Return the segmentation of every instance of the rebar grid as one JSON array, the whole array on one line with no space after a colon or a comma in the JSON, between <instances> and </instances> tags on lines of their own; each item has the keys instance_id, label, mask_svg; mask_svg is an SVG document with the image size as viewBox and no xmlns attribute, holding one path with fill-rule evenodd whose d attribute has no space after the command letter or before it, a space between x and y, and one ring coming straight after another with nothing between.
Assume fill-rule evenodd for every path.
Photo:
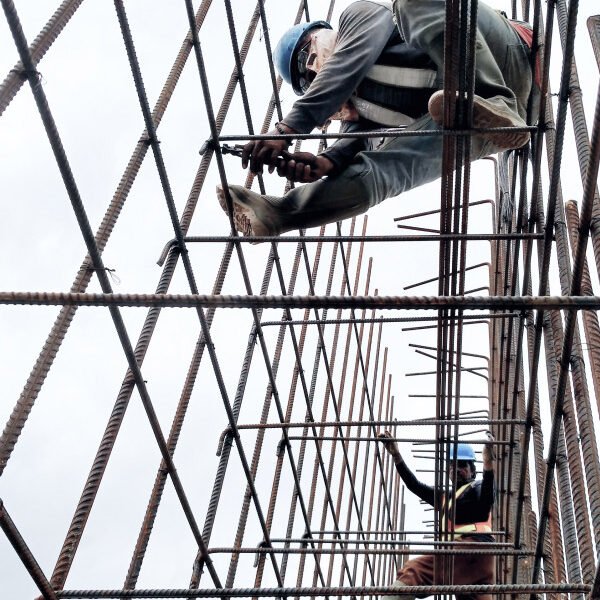
<instances>
[{"instance_id":1,"label":"rebar grid","mask_svg":"<svg viewBox=\"0 0 600 600\"><path fill-rule=\"evenodd\" d=\"M531 20L534 30L531 69L541 65L539 114L528 108L532 145L492 160L494 200L480 200L470 161L470 149L477 0L446 0L444 131L435 133L389 130L382 136L443 135L443 170L436 208L395 217L415 235L382 235L366 218L321 229L320 234L261 238L267 262L261 272L255 252L234 230L191 235L193 225L204 230L198 200L210 198L206 180L219 180L226 191L233 174L217 142L265 138L274 116L282 120L281 80L275 73L271 50L272 23L282 8L257 0L240 46L236 30L241 24L234 2L201 1L196 12L190 0L179 9L189 29L152 112L136 48L136 31L121 0L114 0L115 13L145 127L95 237L37 68L54 43L74 22L82 1L64 1L29 48L14 0L0 0L20 59L0 87L0 117L28 80L88 252L69 292L0 291L0 306L62 306L0 439L0 471L28 468L14 447L28 445L26 424L79 307L108 307L128 367L59 554L42 562L56 565L48 579L32 551L40 542L21 517L15 524L0 501L0 524L43 598L141 597L386 596L405 556L430 553L450 566L453 556L467 552L497 556L497 586L420 586L409 593L445 595L467 593L581 595L600 588L600 570L596 557L600 534L600 467L596 435L600 407L598 339L600 256L598 174L600 155L600 88L590 133L586 123L574 41L588 31L578 23L578 0L549 2L544 17L540 0L510 3L511 17ZM458 439L482 445L481 432L490 429L495 434L497 499L493 516L500 543L466 551L440 530L439 498L434 509L430 542L407 541L415 511L376 435L387 427L403 445L412 444L413 462L427 465L437 487L449 487L449 450ZM118 439L132 439L127 429L129 401L137 390L158 446L156 472L128 568L117 574L123 589L64 590L70 577L82 579L77 557L92 512L97 510ZM114 293L103 255L149 148L172 230L158 263L162 270L155 293ZM191 65L203 106L196 116L210 142L200 160L187 201L181 210L157 130L192 52ZM162 376L141 365L161 342L159 319L166 307L195 308L196 339L168 435L148 382ZM163 519L174 520L182 509L194 549L183 569L190 589L171 585L135 590L140 582L161 580L162 572L150 573L154 552L169 560L154 529ZM196 442L206 460L199 495L188 472L184 487L173 458L191 420L195 411L217 420L212 440ZM231 45L233 69L217 112L211 100L219 88L210 79L213 56L201 41L205 21L216 23ZM437 276L431 262L420 264L421 281L376 273L392 256L430 245L438 254ZM261 132L257 135L249 74L271 82ZM336 4L301 1L292 20L332 18ZM572 172L564 175L563 162L577 155L582 190L576 202L563 203ZM135 347L122 308L149 308ZM371 135L327 133L296 136L299 144ZM407 394L397 385L404 375L419 380L420 392L432 379L426 394ZM401 289L437 284L437 295L399 296ZM208 294L209 263L216 247L224 249ZM595 59L600 64L596 16L588 24ZM565 147L568 107L573 121L575 152ZM436 340L427 326L390 329L396 323L432 320ZM585 261L589 237L598 273L591 273ZM205 566L216 589L199 589ZM407 407L407 398L435 398L435 402ZM482 204L492 207L489 221L474 211ZM551 84L556 75L557 115L553 113ZM405 310L428 310L426 317L402 316ZM364 256L387 248L364 269ZM86 292L95 275L103 293ZM11 511L20 493L3 494ZM559 55L560 71L551 70L550 56ZM274 182L259 175L261 193ZM481 242L488 242L489 256L481 257ZM247 396L264 395L261 408ZM169 500L170 485L176 493L178 508ZM255 569L242 557L256 555ZM240 325L226 333L227 319ZM548 169L542 167L545 141ZM546 378L538 367L546 358ZM488 296L468 295L488 289Z\"/></svg>"}]
</instances>

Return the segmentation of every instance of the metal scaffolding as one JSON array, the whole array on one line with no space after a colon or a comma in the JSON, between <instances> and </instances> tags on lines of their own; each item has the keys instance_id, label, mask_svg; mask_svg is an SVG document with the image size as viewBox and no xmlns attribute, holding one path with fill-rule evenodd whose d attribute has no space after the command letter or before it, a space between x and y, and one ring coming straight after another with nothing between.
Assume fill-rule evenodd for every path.
<instances>
[{"instance_id":1,"label":"metal scaffolding","mask_svg":"<svg viewBox=\"0 0 600 600\"><path fill-rule=\"evenodd\" d=\"M68 291L0 289L0 312L18 306L20 318L44 307L60 307L0 437L0 480L29 468L27 451L28 422L37 404L56 401L42 393L76 317L94 307L110 316L124 362L93 374L86 393L92 396L98 378L110 380L116 393L107 410L82 419L94 420L96 440L79 475L79 501L58 487L44 490L72 512L59 540L31 527L16 500L29 489L24 481L1 488L0 527L43 598L124 598L378 596L392 595L396 572L408 555L433 554L447 561L464 552L496 556L497 584L490 586L439 585L405 589L421 595L482 594L600 598L600 463L597 444L600 401L600 293L600 200L597 187L600 156L600 16L590 16L582 26L578 0L506 2L509 16L531 22L535 35L530 68L539 75L541 103L529 106L530 145L483 161L491 185L482 193L472 172L469 126L478 0L446 0L445 87L468 97L456 123L433 135L443 135L443 174L432 210L395 210L398 236L369 230L367 216L279 238L261 237L256 249L234 230L203 231L200 199L216 205L208 182L218 179L226 191L235 159L222 156L221 143L262 138L282 116L281 80L275 73L271 53L272 22L284 12L294 22L335 16L335 1L300 0L297 4L237 1L187 0L172 5L189 29L152 109L126 3L114 0L114 13L144 127L96 232L44 86L44 59L60 36L77 26L77 13L86 9L83 0L64 0L32 44L26 39L16 2L0 0L19 60L0 86L0 117L5 117L27 81L41 120L85 246L85 256ZM448 486L448 447L466 438L479 452L489 430L495 435L497 497L492 519L496 541L466 551L440 531L438 509L427 514L408 500L394 465L376 439L384 428L412 452L411 462L436 486ZM160 194L171 223L167 239L158 240L160 274L155 289L117 293L105 253L144 163L153 173L153 194ZM196 86L194 114L206 136L185 204L164 154L173 151L157 132L184 73ZM123 538L110 533L111 522L128 501L126 473L110 510L102 495L123 444L139 445L145 510L138 502L126 521L129 565L121 563ZM576 42L584 37L589 47L585 86L592 92L593 124L588 131ZM148 445L127 432L138 398L155 441ZM121 562L102 577L87 577L86 563L104 564L108 548ZM267 105L258 107L247 81L249 72L269 88ZM108 547L85 539L91 517L107 529ZM296 137L296 149L342 136L329 131ZM420 281L402 280L395 273L400 256L414 263ZM233 69L227 81L212 65L226 56ZM219 57L203 39L220 35ZM260 192L278 183L258 175ZM433 134L390 129L388 136ZM429 289L427 296L404 295L415 287ZM237 32L248 12L250 18L240 43ZM163 532L172 529L179 532L166 547ZM169 351L188 369L170 367ZM129 318L146 310L143 322ZM174 311L187 320L169 320Z\"/></svg>"}]
</instances>

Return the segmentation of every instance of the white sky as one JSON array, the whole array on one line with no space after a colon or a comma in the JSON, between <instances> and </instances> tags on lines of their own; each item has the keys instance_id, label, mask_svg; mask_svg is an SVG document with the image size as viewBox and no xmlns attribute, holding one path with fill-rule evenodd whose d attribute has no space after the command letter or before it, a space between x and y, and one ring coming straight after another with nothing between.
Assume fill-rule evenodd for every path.
<instances>
[{"instance_id":1,"label":"white sky","mask_svg":"<svg viewBox=\"0 0 600 600\"><path fill-rule=\"evenodd\" d=\"M127 366L107 309L79 309L0 482L0 497L46 574L50 576ZM92 227L96 231L144 126L112 1L86 0L40 64L44 87ZM0 289L7 291L68 291L85 254L84 244L28 86L24 86L0 119L0 182L2 214L0 221ZM66 588L118 588L122 585L160 458L137 392L134 393L67 583ZM115 292L154 292L161 272L155 261L173 233L152 155L149 151L103 256L106 266L116 270ZM202 363L174 460L201 529L218 462L214 452L227 420L207 354ZM200 159L197 151L210 134L195 61L191 56L158 132L178 212L184 208ZM198 319L192 310L163 310L142 370L166 436L199 331ZM188 28L183 2L129 0L125 3L151 107L155 102ZM0 422L7 421L59 309L51 307L1 307L0 312ZM196 548L172 488L168 483L137 587L187 587ZM433 400L416 403L407 394L434 392L434 377L404 377L407 372L434 370L434 361L414 354L408 343L435 345L435 331L404 332L397 324L384 329L383 345L389 348L388 366L398 419L432 416ZM403 294L403 286L437 275L437 245L372 245L364 251L363 280L368 256L374 259L371 289L382 295ZM214 2L200 34L214 105L217 110L234 64L222 2ZM247 311L220 311L213 325L213 339L231 402L234 396L251 321ZM233 452L210 546L231 546L234 538L245 481L237 454ZM395 234L394 217L439 206L439 182L384 203L369 213L369 233ZM270 92L262 35L257 34L246 64L246 78L256 131L260 129ZM581 1L576 51L589 123L599 78L584 19L598 7L590 0ZM189 235L228 234L228 224L213 194L218 178L214 163L203 187ZM31 597L37 591L5 537L0 535L0 585L7 598ZM196 244L189 248L200 293L210 293L222 255L221 247ZM243 424L259 421L267 377L257 348L240 419ZM57 6L57 0L15 1L28 41L33 40ZM278 433L266 436L257 483L263 509L267 508ZM297 2L268 2L267 7L272 45L294 18ZM563 165L565 198L581 199L581 187L569 132ZM493 173L489 160L473 167L472 201L493 196ZM17 53L4 18L0 18L0 77L17 63ZM259 291L268 247L244 247L255 294ZM283 537L291 483L286 464L282 497L279 502L273 537ZM238 90L222 133L247 132ZM255 3L248 0L233 0L238 39L242 40ZM486 353L487 328L466 327L465 351ZM122 309L134 345L147 312L143 309ZM283 405L287 400L292 360L288 342L278 378ZM471 210L470 232L487 232L491 226L488 206ZM234 257L222 293L243 293L239 264ZM254 580L253 555L244 555L235 585L250 586ZM471 243L468 264L489 260L488 244ZM224 157L229 182L245 181L237 158ZM486 394L484 379L464 375L465 393ZM243 545L253 546L262 538L252 512ZM307 338L304 369L310 379L316 339L314 332ZM410 501L406 528L421 528L422 509ZM316 291L324 294L330 251L325 249ZM173 294L190 291L180 267L169 289ZM487 274L481 268L468 276L467 289L486 285ZM284 276L288 280L295 246L281 247ZM311 19L324 18L329 2L311 0ZM274 176L265 179L270 193L282 193L283 181ZM320 414L324 385L322 366L314 412ZM304 418L304 402L299 389L294 410L296 421ZM214 558L221 579L225 581L228 558ZM295 293L307 293L306 273L301 269ZM254 434L243 433L246 455L251 459ZM293 91L282 89L284 113L294 100ZM266 331L270 352L274 351L277 327ZM416 294L436 294L436 284L416 288ZM438 217L419 220L419 226L437 228ZM279 320L281 311L266 311L262 319ZM334 277L333 294L340 292L340 266ZM428 468L426 461L410 460L414 468ZM274 275L269 292L280 292ZM339 1L333 21L348 1ZM273 583L269 566L263 583ZM467 366L482 366L480 362L464 360ZM308 488L312 465L303 480ZM294 568L285 583L294 584ZM495 3L509 11L509 1ZM100 290L94 280L87 291ZM202 587L212 585L205 574Z\"/></svg>"}]
</instances>

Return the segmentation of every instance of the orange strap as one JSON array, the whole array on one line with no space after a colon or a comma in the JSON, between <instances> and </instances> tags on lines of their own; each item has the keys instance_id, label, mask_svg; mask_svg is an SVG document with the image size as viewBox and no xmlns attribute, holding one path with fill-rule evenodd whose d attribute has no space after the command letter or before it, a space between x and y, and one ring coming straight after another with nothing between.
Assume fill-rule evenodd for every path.
<instances>
[{"instance_id":1,"label":"orange strap","mask_svg":"<svg viewBox=\"0 0 600 600\"><path fill-rule=\"evenodd\" d=\"M466 533L488 533L492 531L491 522L491 512L490 512L486 521L465 524L461 524L457 526L453 523L448 523L449 527L448 530L455 533L465 534ZM472 484L472 482L464 485L455 492L455 499L458 499ZM444 494L442 501L442 511L445 507L446 496ZM451 500L449 501L446 513L450 509L452 502ZM446 520L444 518L443 525L446 525Z\"/></svg>"}]
</instances>

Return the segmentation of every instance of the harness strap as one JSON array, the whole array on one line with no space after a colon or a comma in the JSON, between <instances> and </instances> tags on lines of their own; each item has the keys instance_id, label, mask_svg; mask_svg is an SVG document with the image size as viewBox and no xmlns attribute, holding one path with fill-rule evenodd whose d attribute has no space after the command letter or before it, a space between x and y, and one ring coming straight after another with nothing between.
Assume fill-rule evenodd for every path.
<instances>
[{"instance_id":1,"label":"harness strap","mask_svg":"<svg viewBox=\"0 0 600 600\"><path fill-rule=\"evenodd\" d=\"M392 127L406 126L415 122L415 119L404 114L384 107L356 96L351 96L351 102L360 116L385 126Z\"/></svg>"}]
</instances>

